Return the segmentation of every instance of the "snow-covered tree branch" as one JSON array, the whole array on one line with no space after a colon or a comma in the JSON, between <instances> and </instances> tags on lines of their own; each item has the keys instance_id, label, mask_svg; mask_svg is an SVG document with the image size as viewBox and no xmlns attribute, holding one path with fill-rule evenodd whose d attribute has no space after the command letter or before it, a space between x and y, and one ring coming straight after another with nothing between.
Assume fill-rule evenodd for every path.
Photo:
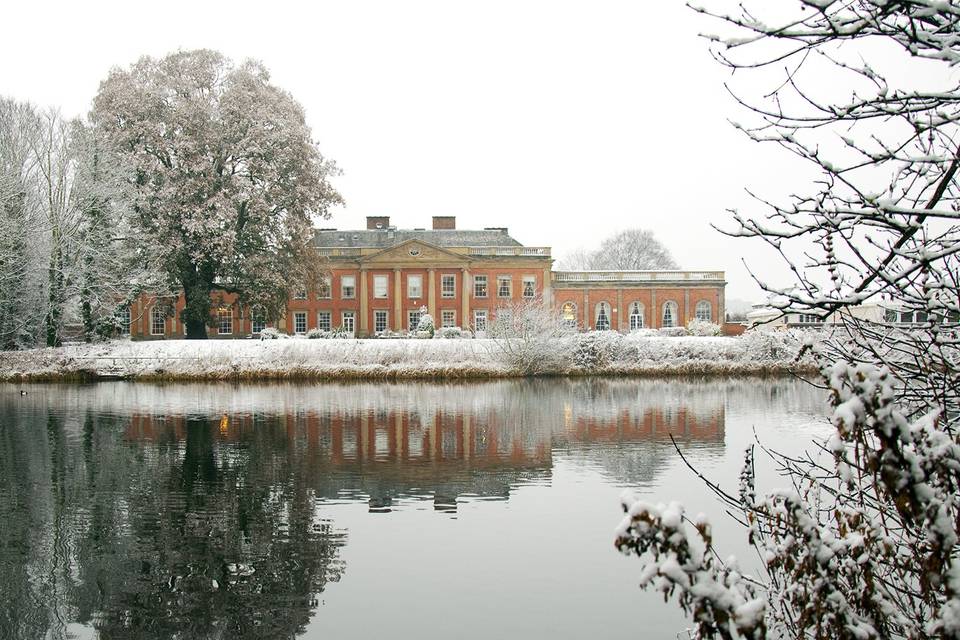
<instances>
[{"instance_id":1,"label":"snow-covered tree branch","mask_svg":"<svg viewBox=\"0 0 960 640\"><path fill-rule=\"evenodd\" d=\"M738 495L720 495L747 528L748 539L762 561L750 579L728 591L699 588L698 581L663 570L663 553L674 554L684 575L714 579L715 573L679 553L690 534L665 535L673 530L627 497L627 517L619 530L618 547L642 555L647 573L669 582L682 607L693 613L700 637L875 638L960 637L960 510L957 500L960 478L958 343L960 336L960 289L957 168L960 164L960 100L955 66L960 60L960 7L954 2L803 1L753 4L733 13L695 8L714 19L722 34L709 36L717 62L733 71L727 87L747 117L736 126L755 142L779 144L808 168L811 181L798 177L791 196L757 197L753 211L733 211L732 236L760 238L785 261L795 278L790 283L758 280L782 308L842 319L840 328L806 347L819 363L833 409L834 436L816 452L796 457L774 454L789 488L765 491L755 485L752 451L747 454ZM749 586L762 604L762 618L737 619L735 604ZM883 322L863 320L849 310L866 303L881 304L888 312ZM702 610L725 612L731 622L697 613ZM656 554L647 540L663 540Z\"/></svg>"}]
</instances>

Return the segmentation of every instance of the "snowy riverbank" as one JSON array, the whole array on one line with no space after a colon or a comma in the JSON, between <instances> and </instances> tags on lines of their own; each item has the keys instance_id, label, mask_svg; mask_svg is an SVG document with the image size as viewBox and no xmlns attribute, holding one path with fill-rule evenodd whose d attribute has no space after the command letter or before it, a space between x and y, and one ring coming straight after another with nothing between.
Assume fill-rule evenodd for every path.
<instances>
[{"instance_id":1,"label":"snowy riverbank","mask_svg":"<svg viewBox=\"0 0 960 640\"><path fill-rule=\"evenodd\" d=\"M549 363L539 372L546 375L739 375L774 374L809 369L809 365L794 361L801 342L795 334L750 334L740 337L655 337L592 333L574 336L547 344L514 344L510 350L493 340L417 340L315 340L301 339L273 340L143 341L116 340L104 343L0 353L0 380L75 380L113 378L154 380L491 378L517 376L526 373L517 363L517 352Z\"/></svg>"}]
</instances>

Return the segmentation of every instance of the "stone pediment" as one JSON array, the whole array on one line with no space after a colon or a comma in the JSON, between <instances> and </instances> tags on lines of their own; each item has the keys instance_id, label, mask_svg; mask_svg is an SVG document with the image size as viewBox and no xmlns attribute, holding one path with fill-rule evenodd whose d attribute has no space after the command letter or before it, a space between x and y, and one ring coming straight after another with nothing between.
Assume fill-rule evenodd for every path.
<instances>
[{"instance_id":1,"label":"stone pediment","mask_svg":"<svg viewBox=\"0 0 960 640\"><path fill-rule=\"evenodd\" d=\"M361 264L365 266L379 265L390 266L418 266L431 267L437 265L449 265L466 266L469 261L467 256L455 253L419 240L410 240L362 258Z\"/></svg>"}]
</instances>

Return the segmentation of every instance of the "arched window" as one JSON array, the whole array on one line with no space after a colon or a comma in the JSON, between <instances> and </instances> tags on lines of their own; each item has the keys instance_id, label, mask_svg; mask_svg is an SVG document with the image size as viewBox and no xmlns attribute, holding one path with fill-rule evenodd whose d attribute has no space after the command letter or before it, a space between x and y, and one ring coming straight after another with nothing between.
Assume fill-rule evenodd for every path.
<instances>
[{"instance_id":1,"label":"arched window","mask_svg":"<svg viewBox=\"0 0 960 640\"><path fill-rule=\"evenodd\" d=\"M629 308L629 329L633 331L644 328L644 306L637 302L633 302Z\"/></svg>"},{"instance_id":2,"label":"arched window","mask_svg":"<svg viewBox=\"0 0 960 640\"><path fill-rule=\"evenodd\" d=\"M705 300L701 300L696 304L695 311L695 318L700 321L708 322L712 321L712 306L710 302Z\"/></svg>"},{"instance_id":3,"label":"arched window","mask_svg":"<svg viewBox=\"0 0 960 640\"><path fill-rule=\"evenodd\" d=\"M165 333L165 328L166 314L159 304L157 304L151 309L150 318L150 335L163 336Z\"/></svg>"},{"instance_id":4,"label":"arched window","mask_svg":"<svg viewBox=\"0 0 960 640\"><path fill-rule=\"evenodd\" d=\"M572 328L576 328L578 323L577 320L577 307L575 303L571 302L565 302L561 308L561 315L563 323Z\"/></svg>"},{"instance_id":5,"label":"arched window","mask_svg":"<svg viewBox=\"0 0 960 640\"><path fill-rule=\"evenodd\" d=\"M678 318L678 307L676 302L668 301L663 306L662 327L672 327L677 326Z\"/></svg>"},{"instance_id":6,"label":"arched window","mask_svg":"<svg viewBox=\"0 0 960 640\"><path fill-rule=\"evenodd\" d=\"M601 302L596 305L596 316L595 329L599 331L608 330L611 328L610 315L610 305L605 302Z\"/></svg>"}]
</instances>

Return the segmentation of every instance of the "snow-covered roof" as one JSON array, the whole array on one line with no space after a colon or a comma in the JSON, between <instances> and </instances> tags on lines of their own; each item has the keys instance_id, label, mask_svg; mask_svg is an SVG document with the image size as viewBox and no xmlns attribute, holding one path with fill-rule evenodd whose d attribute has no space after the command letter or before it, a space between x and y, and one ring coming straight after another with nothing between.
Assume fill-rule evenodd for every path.
<instances>
[{"instance_id":1,"label":"snow-covered roof","mask_svg":"<svg viewBox=\"0 0 960 640\"><path fill-rule=\"evenodd\" d=\"M353 248L388 248L410 240L418 240L440 247L507 247L524 246L509 235L507 229L496 228L479 230L442 229L438 230L377 229L349 230L317 230L314 235L314 245L320 248L348 247Z\"/></svg>"}]
</instances>

